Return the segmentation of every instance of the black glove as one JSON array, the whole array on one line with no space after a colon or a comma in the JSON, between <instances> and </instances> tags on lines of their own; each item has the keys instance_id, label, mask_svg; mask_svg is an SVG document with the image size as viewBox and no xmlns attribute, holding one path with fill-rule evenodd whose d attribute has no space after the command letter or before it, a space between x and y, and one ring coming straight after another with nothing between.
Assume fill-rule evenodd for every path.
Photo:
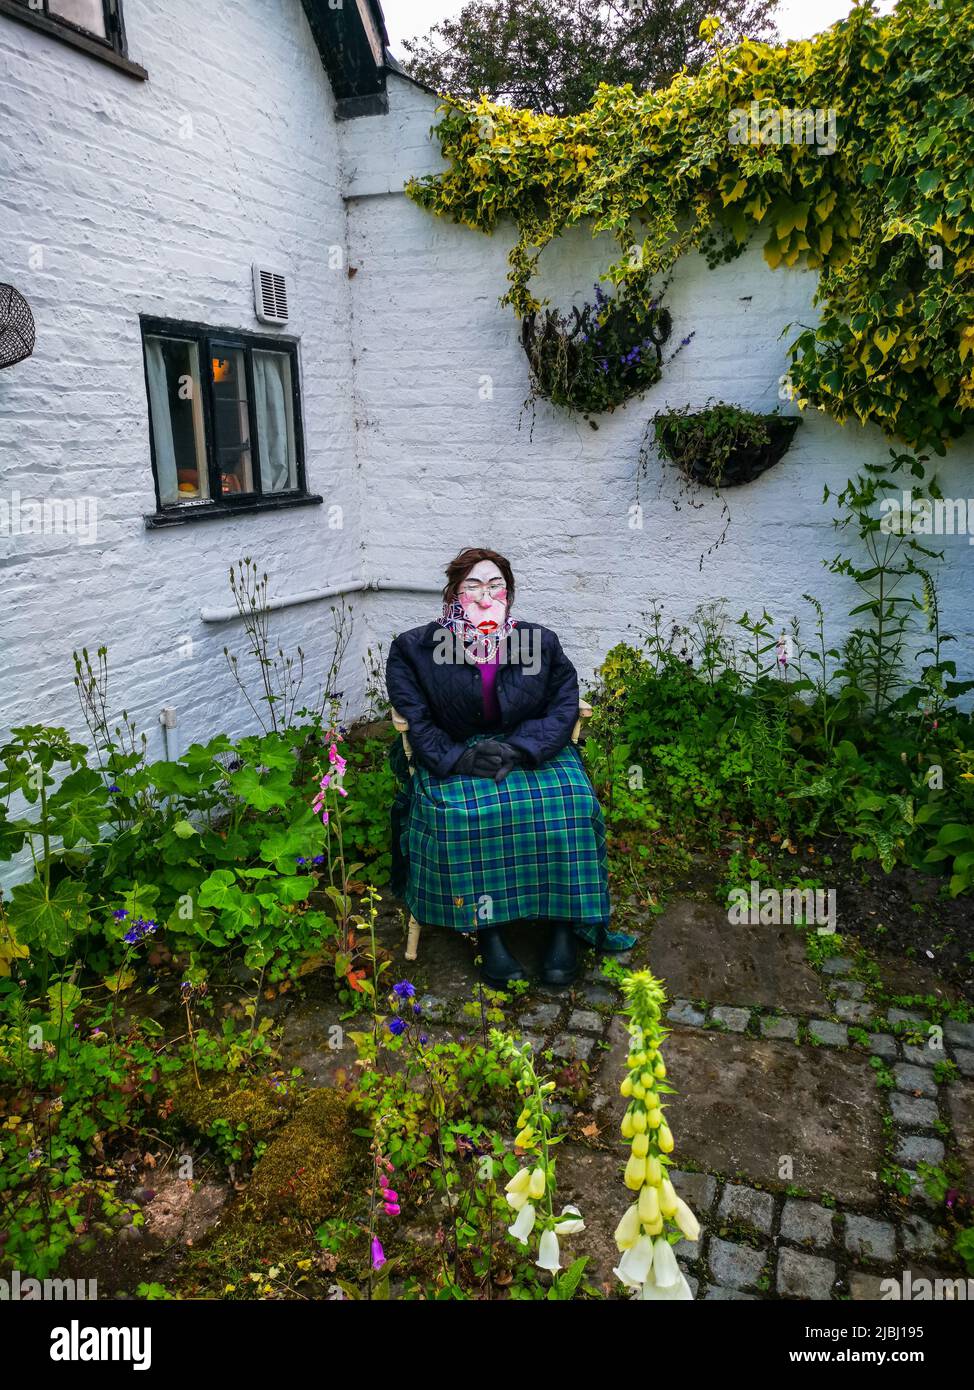
<instances>
[{"instance_id":1,"label":"black glove","mask_svg":"<svg viewBox=\"0 0 974 1390\"><path fill-rule=\"evenodd\" d=\"M494 780L498 783L502 782L515 768L523 766L525 761L524 756L520 750L509 743L502 741L487 741L493 750L500 754L501 761L494 774Z\"/></svg>"},{"instance_id":2,"label":"black glove","mask_svg":"<svg viewBox=\"0 0 974 1390\"><path fill-rule=\"evenodd\" d=\"M466 749L454 767L453 772L460 775L494 778L503 761L500 749L490 741L482 741Z\"/></svg>"}]
</instances>

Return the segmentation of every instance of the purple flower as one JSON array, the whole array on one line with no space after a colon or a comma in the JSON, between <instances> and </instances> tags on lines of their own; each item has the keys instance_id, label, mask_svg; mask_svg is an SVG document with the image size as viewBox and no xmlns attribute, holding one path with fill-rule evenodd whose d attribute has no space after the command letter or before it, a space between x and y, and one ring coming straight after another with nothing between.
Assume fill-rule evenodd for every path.
<instances>
[{"instance_id":1,"label":"purple flower","mask_svg":"<svg viewBox=\"0 0 974 1390\"><path fill-rule=\"evenodd\" d=\"M416 991L414 985L408 981L404 980L393 985L393 993L401 1000L405 1000L414 997Z\"/></svg>"},{"instance_id":2,"label":"purple flower","mask_svg":"<svg viewBox=\"0 0 974 1390\"><path fill-rule=\"evenodd\" d=\"M422 1032L419 1037L419 1041L421 1045L425 1045L428 1043L429 1039L428 1035Z\"/></svg>"},{"instance_id":3,"label":"purple flower","mask_svg":"<svg viewBox=\"0 0 974 1390\"><path fill-rule=\"evenodd\" d=\"M136 944L146 936L153 933L157 930L158 924L154 921L147 921L139 917L123 938L125 942L132 945Z\"/></svg>"},{"instance_id":4,"label":"purple flower","mask_svg":"<svg viewBox=\"0 0 974 1390\"><path fill-rule=\"evenodd\" d=\"M422 1006L418 1003L413 1003L412 1010L414 1015L418 1016L422 1014Z\"/></svg>"},{"instance_id":5,"label":"purple flower","mask_svg":"<svg viewBox=\"0 0 974 1390\"><path fill-rule=\"evenodd\" d=\"M388 1025L390 1033L396 1036L402 1035L406 1030L407 1025L404 1020L398 1018L394 1018L390 1020Z\"/></svg>"},{"instance_id":6,"label":"purple flower","mask_svg":"<svg viewBox=\"0 0 974 1390\"><path fill-rule=\"evenodd\" d=\"M325 862L325 854L319 854L311 860L312 864L319 865Z\"/></svg>"},{"instance_id":7,"label":"purple flower","mask_svg":"<svg viewBox=\"0 0 974 1390\"><path fill-rule=\"evenodd\" d=\"M120 793L120 789L117 785L113 784L107 788L108 794L116 793Z\"/></svg>"},{"instance_id":8,"label":"purple flower","mask_svg":"<svg viewBox=\"0 0 974 1390\"><path fill-rule=\"evenodd\" d=\"M296 858L296 864L300 866L306 865L309 861L304 857L300 856Z\"/></svg>"},{"instance_id":9,"label":"purple flower","mask_svg":"<svg viewBox=\"0 0 974 1390\"><path fill-rule=\"evenodd\" d=\"M112 915L117 920L124 920L128 915L127 909L116 909Z\"/></svg>"},{"instance_id":10,"label":"purple flower","mask_svg":"<svg viewBox=\"0 0 974 1390\"><path fill-rule=\"evenodd\" d=\"M371 1245L371 1260L373 1269L379 1269L387 1261L380 1241L377 1237L373 1237Z\"/></svg>"}]
</instances>

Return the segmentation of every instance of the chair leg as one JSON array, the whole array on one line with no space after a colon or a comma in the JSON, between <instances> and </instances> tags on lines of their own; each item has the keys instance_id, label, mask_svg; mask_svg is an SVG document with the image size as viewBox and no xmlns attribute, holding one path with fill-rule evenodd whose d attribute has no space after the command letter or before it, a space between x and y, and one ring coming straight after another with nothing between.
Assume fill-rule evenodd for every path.
<instances>
[{"instance_id":1,"label":"chair leg","mask_svg":"<svg viewBox=\"0 0 974 1390\"><path fill-rule=\"evenodd\" d=\"M405 953L405 960L413 961L417 959L418 947L421 930L421 924L416 920L414 916L410 915L407 934L407 943Z\"/></svg>"}]
</instances>

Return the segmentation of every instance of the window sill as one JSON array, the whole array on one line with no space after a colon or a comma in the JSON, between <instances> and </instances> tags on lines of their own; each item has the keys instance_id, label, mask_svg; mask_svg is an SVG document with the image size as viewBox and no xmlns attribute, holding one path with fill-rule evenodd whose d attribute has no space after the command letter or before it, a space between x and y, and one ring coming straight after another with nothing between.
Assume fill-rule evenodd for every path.
<instances>
[{"instance_id":1,"label":"window sill","mask_svg":"<svg viewBox=\"0 0 974 1390\"><path fill-rule=\"evenodd\" d=\"M14 0L0 0L0 14L23 23L97 59L138 80L144 81L148 79L148 72L141 66L120 53L106 41L102 41L51 19L43 13L31 10Z\"/></svg>"},{"instance_id":2,"label":"window sill","mask_svg":"<svg viewBox=\"0 0 974 1390\"><path fill-rule=\"evenodd\" d=\"M144 516L146 530L165 529L221 518L249 516L255 513L272 512L298 507L322 505L324 497L314 494L304 494L297 496L285 496L274 498L261 497L250 501L193 506L189 505L178 508L165 509Z\"/></svg>"}]
</instances>

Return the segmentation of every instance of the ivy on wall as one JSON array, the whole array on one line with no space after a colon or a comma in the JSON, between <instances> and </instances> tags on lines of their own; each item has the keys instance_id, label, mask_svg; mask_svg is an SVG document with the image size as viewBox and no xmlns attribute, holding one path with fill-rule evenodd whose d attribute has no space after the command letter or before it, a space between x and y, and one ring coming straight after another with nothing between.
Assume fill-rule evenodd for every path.
<instances>
[{"instance_id":1,"label":"ivy on wall","mask_svg":"<svg viewBox=\"0 0 974 1390\"><path fill-rule=\"evenodd\" d=\"M790 345L789 383L800 407L811 403L838 421L872 422L912 446L939 452L974 420L974 0L902 0L893 15L878 17L866 3L814 39L773 47L753 41L720 48L698 76L679 75L666 89L637 95L630 87L601 87L589 111L558 118L489 103L445 102L436 133L451 166L441 174L410 182L406 190L421 206L489 234L507 218L518 228L505 301L522 318L542 307L530 285L543 249L570 227L587 220L594 236L608 231L617 239L620 253L603 277L622 290L630 304L653 302L653 283L690 250L699 250L712 266L735 257L757 236L771 268L804 266L818 271L819 324L802 330ZM715 39L717 20L706 20L700 30Z\"/></svg>"}]
</instances>

